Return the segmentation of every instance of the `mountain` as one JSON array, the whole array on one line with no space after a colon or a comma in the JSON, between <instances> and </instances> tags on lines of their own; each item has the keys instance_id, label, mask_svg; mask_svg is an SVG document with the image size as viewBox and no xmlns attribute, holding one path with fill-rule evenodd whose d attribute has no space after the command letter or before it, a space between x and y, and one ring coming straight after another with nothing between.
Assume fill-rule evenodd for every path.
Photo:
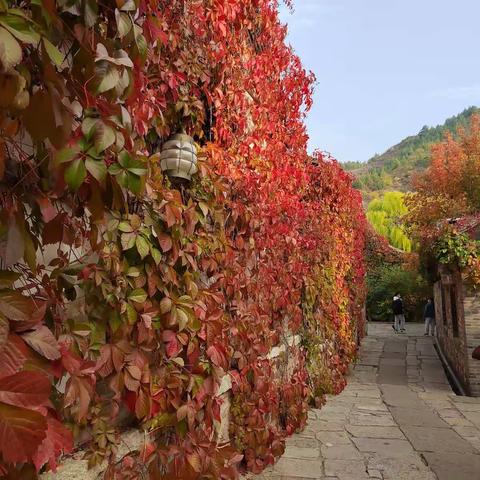
<instances>
[{"instance_id":1,"label":"mountain","mask_svg":"<svg viewBox=\"0 0 480 480\"><path fill-rule=\"evenodd\" d=\"M459 128L467 128L474 113L480 114L480 108L472 106L456 116L447 119L444 124L434 127L425 126L415 135L406 138L380 155L376 155L365 163L357 162L346 162L341 165L355 176L355 186L361 191L366 201L385 191L408 191L410 187L410 180L413 173L424 169L428 166L430 159L430 146L442 140L448 132L456 135Z\"/></svg>"}]
</instances>

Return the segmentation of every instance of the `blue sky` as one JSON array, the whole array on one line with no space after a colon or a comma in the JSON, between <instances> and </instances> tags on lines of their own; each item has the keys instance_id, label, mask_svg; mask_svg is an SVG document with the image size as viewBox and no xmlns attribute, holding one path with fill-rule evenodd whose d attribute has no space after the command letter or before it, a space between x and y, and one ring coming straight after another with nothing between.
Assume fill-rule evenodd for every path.
<instances>
[{"instance_id":1,"label":"blue sky","mask_svg":"<svg viewBox=\"0 0 480 480\"><path fill-rule=\"evenodd\" d=\"M423 125L437 125L471 105L480 105L480 0L294 0L294 12L290 13L286 7L281 6L281 18L289 27L288 40L307 68L315 73L318 84L315 91L314 104L307 121L310 138L310 149L319 148L330 152L341 161L354 160L365 161L376 153L381 153L408 135L417 133Z\"/></svg>"}]
</instances>

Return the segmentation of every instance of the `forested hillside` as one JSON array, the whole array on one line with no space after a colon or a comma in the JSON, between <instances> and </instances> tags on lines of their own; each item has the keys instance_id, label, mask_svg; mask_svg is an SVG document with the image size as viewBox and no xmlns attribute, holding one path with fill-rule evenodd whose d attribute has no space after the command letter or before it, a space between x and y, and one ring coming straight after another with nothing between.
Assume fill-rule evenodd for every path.
<instances>
[{"instance_id":1,"label":"forested hillside","mask_svg":"<svg viewBox=\"0 0 480 480\"><path fill-rule=\"evenodd\" d=\"M470 107L458 115L447 119L444 124L434 127L425 126L415 135L406 138L382 154L372 157L367 163L355 162L343 162L343 167L353 173L356 178L356 187L361 190L366 200L372 199L374 192L379 192L387 190L393 190L406 191L410 189L410 180L414 172L422 170L430 163L430 146L442 140L447 133L451 133L455 136L459 128L467 128L473 113L480 113L480 107Z\"/></svg>"}]
</instances>

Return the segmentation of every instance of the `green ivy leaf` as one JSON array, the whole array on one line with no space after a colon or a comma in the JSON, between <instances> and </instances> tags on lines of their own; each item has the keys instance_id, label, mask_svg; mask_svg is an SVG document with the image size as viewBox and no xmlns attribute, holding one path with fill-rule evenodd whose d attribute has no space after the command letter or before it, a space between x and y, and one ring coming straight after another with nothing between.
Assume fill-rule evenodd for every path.
<instances>
[{"instance_id":1,"label":"green ivy leaf","mask_svg":"<svg viewBox=\"0 0 480 480\"><path fill-rule=\"evenodd\" d=\"M179 331L181 331L187 326L188 322L188 317L186 313L181 308L177 308L176 311L176 315L179 327Z\"/></svg>"},{"instance_id":2,"label":"green ivy leaf","mask_svg":"<svg viewBox=\"0 0 480 480\"><path fill-rule=\"evenodd\" d=\"M123 170L119 164L113 164L108 167L108 172L112 175L116 176L120 174Z\"/></svg>"},{"instance_id":3,"label":"green ivy leaf","mask_svg":"<svg viewBox=\"0 0 480 480\"><path fill-rule=\"evenodd\" d=\"M76 191L84 181L86 177L87 173L83 159L75 159L71 164L65 171L65 180L71 190Z\"/></svg>"},{"instance_id":4,"label":"green ivy leaf","mask_svg":"<svg viewBox=\"0 0 480 480\"><path fill-rule=\"evenodd\" d=\"M102 61L97 63L96 69L96 73L97 77L100 81L96 90L98 94L100 94L110 90L116 86L120 79L120 75L118 70L115 66L110 63L106 61Z\"/></svg>"},{"instance_id":5,"label":"green ivy leaf","mask_svg":"<svg viewBox=\"0 0 480 480\"><path fill-rule=\"evenodd\" d=\"M22 42L28 44L37 45L40 41L40 35L36 32L32 30L30 22L20 16L14 15L9 15L1 17L0 23L3 27L7 29L13 36Z\"/></svg>"},{"instance_id":6,"label":"green ivy leaf","mask_svg":"<svg viewBox=\"0 0 480 480\"><path fill-rule=\"evenodd\" d=\"M74 147L67 147L60 150L56 153L55 158L57 164L66 163L67 163L74 159L77 154L78 154L79 150L78 146Z\"/></svg>"},{"instance_id":7,"label":"green ivy leaf","mask_svg":"<svg viewBox=\"0 0 480 480\"><path fill-rule=\"evenodd\" d=\"M95 160L89 157L86 158L85 164L87 171L99 182L104 182L107 172L107 168L103 160Z\"/></svg>"},{"instance_id":8,"label":"green ivy leaf","mask_svg":"<svg viewBox=\"0 0 480 480\"><path fill-rule=\"evenodd\" d=\"M114 333L119 329L122 324L121 318L119 314L115 309L111 314L109 319L109 323L113 333Z\"/></svg>"},{"instance_id":9,"label":"green ivy leaf","mask_svg":"<svg viewBox=\"0 0 480 480\"><path fill-rule=\"evenodd\" d=\"M143 29L139 26L134 24L133 29L133 33L135 41L135 45L138 53L138 56L142 59L140 60L145 60L147 55L148 49L148 45L144 36L143 35Z\"/></svg>"},{"instance_id":10,"label":"green ivy leaf","mask_svg":"<svg viewBox=\"0 0 480 480\"><path fill-rule=\"evenodd\" d=\"M129 325L133 325L137 322L138 316L137 312L131 305L127 303L126 310L127 317L127 321Z\"/></svg>"},{"instance_id":11,"label":"green ivy leaf","mask_svg":"<svg viewBox=\"0 0 480 480\"><path fill-rule=\"evenodd\" d=\"M134 0L126 0L120 8L120 10L125 11L132 11L132 12L137 10L137 8L136 4Z\"/></svg>"},{"instance_id":12,"label":"green ivy leaf","mask_svg":"<svg viewBox=\"0 0 480 480\"><path fill-rule=\"evenodd\" d=\"M21 48L19 44L13 36L4 28L0 27L0 61L3 66L4 70L8 70L14 67L21 61L22 57L22 52Z\"/></svg>"},{"instance_id":13,"label":"green ivy leaf","mask_svg":"<svg viewBox=\"0 0 480 480\"><path fill-rule=\"evenodd\" d=\"M149 253L150 248L149 247L149 243L142 235L138 235L136 239L136 247L139 254L142 259L143 260Z\"/></svg>"},{"instance_id":14,"label":"green ivy leaf","mask_svg":"<svg viewBox=\"0 0 480 480\"><path fill-rule=\"evenodd\" d=\"M134 230L132 226L129 222L125 221L121 221L118 225L118 229L122 232L133 232Z\"/></svg>"},{"instance_id":15,"label":"green ivy leaf","mask_svg":"<svg viewBox=\"0 0 480 480\"><path fill-rule=\"evenodd\" d=\"M16 272L5 270L1 270L0 273L0 288L2 288L11 287L15 281L17 281L21 276L21 274Z\"/></svg>"},{"instance_id":16,"label":"green ivy leaf","mask_svg":"<svg viewBox=\"0 0 480 480\"><path fill-rule=\"evenodd\" d=\"M83 134L86 138L89 141L96 130L94 128L99 120L96 118L90 117L86 117L82 122L81 129Z\"/></svg>"},{"instance_id":17,"label":"green ivy leaf","mask_svg":"<svg viewBox=\"0 0 480 480\"><path fill-rule=\"evenodd\" d=\"M129 33L132 28L132 22L128 14L121 12L117 9L115 11L115 15L117 26L117 34L119 38L123 38Z\"/></svg>"},{"instance_id":18,"label":"green ivy leaf","mask_svg":"<svg viewBox=\"0 0 480 480\"><path fill-rule=\"evenodd\" d=\"M57 47L50 42L47 38L43 37L42 39L46 51L51 60L53 61L56 66L60 67L62 64L64 60L64 55L59 51Z\"/></svg>"},{"instance_id":19,"label":"green ivy leaf","mask_svg":"<svg viewBox=\"0 0 480 480\"><path fill-rule=\"evenodd\" d=\"M161 261L162 257L161 252L157 249L151 246L150 250L152 257L154 260L156 265L160 265L159 264Z\"/></svg>"},{"instance_id":20,"label":"green ivy leaf","mask_svg":"<svg viewBox=\"0 0 480 480\"><path fill-rule=\"evenodd\" d=\"M94 139L94 144L97 152L100 153L109 147L114 143L116 138L115 134L115 130L110 126L100 120L95 124Z\"/></svg>"},{"instance_id":21,"label":"green ivy leaf","mask_svg":"<svg viewBox=\"0 0 480 480\"><path fill-rule=\"evenodd\" d=\"M171 299L168 297L164 297L160 302L160 313L163 314L170 312L173 304Z\"/></svg>"},{"instance_id":22,"label":"green ivy leaf","mask_svg":"<svg viewBox=\"0 0 480 480\"><path fill-rule=\"evenodd\" d=\"M136 234L132 232L133 233L124 233L121 235L121 239L122 249L124 250L128 250L134 246L136 238Z\"/></svg>"},{"instance_id":23,"label":"green ivy leaf","mask_svg":"<svg viewBox=\"0 0 480 480\"><path fill-rule=\"evenodd\" d=\"M134 289L128 296L128 299L137 303L143 303L145 302L147 298L147 294L144 289L140 288L136 288L138 289Z\"/></svg>"},{"instance_id":24,"label":"green ivy leaf","mask_svg":"<svg viewBox=\"0 0 480 480\"><path fill-rule=\"evenodd\" d=\"M87 0L85 1L84 12L84 19L86 26L90 28L94 26L97 20L98 14L98 6L96 0Z\"/></svg>"},{"instance_id":25,"label":"green ivy leaf","mask_svg":"<svg viewBox=\"0 0 480 480\"><path fill-rule=\"evenodd\" d=\"M136 175L129 172L127 172L127 176L126 187L127 188L132 192L138 195L141 191L141 178Z\"/></svg>"}]
</instances>

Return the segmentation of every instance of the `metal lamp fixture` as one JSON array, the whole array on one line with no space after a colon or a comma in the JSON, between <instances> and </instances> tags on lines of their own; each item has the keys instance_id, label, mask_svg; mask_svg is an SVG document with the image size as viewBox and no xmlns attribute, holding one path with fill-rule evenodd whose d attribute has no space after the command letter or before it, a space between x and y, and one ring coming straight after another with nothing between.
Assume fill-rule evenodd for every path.
<instances>
[{"instance_id":1,"label":"metal lamp fixture","mask_svg":"<svg viewBox=\"0 0 480 480\"><path fill-rule=\"evenodd\" d=\"M171 136L162 146L160 158L160 166L162 171L172 178L179 178L187 180L191 180L191 176L198 171L197 164L197 150L193 138L184 133Z\"/></svg>"}]
</instances>

